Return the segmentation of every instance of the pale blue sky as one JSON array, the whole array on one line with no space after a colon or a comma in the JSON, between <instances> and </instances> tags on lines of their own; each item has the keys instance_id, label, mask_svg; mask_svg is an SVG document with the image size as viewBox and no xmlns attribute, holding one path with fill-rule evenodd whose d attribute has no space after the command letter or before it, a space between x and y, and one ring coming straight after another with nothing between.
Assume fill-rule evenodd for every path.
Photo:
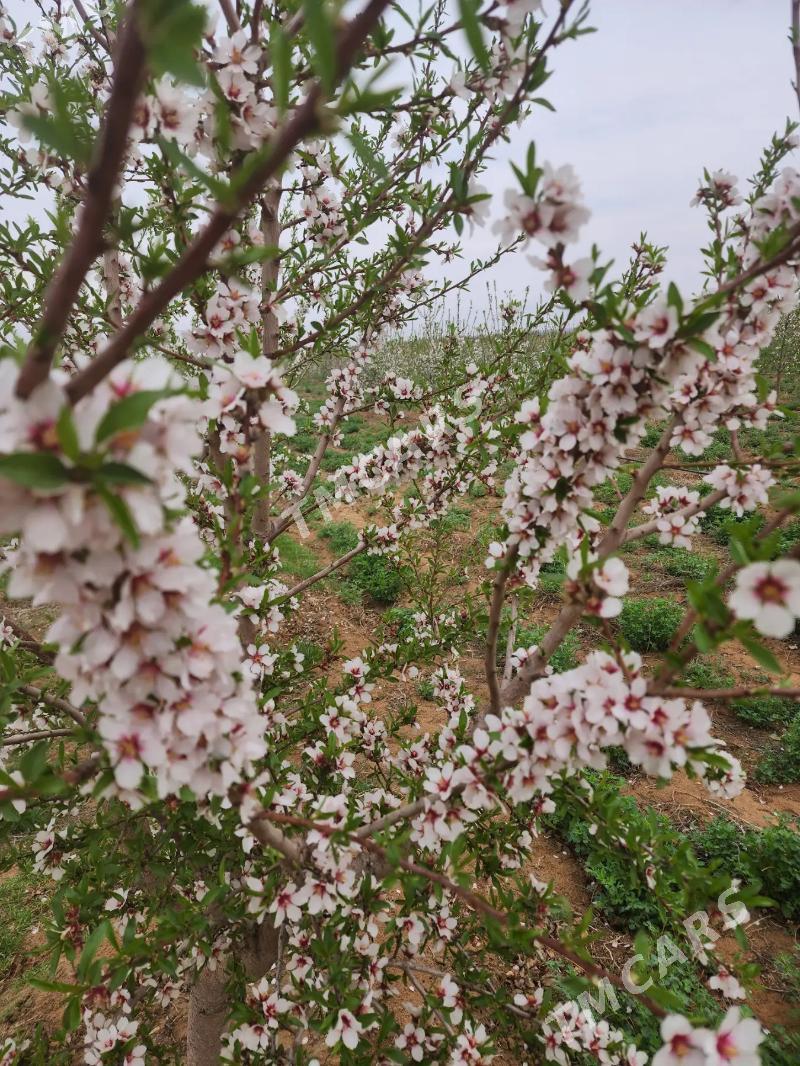
<instances>
[{"instance_id":1,"label":"pale blue sky","mask_svg":"<svg viewBox=\"0 0 800 1066\"><path fill-rule=\"evenodd\" d=\"M589 21L599 32L563 45L554 56L552 78L543 91L557 108L555 114L540 109L525 127L537 141L538 157L556 163L572 162L580 176L593 219L583 229L582 253L594 242L617 260L626 258L629 244L645 228L654 241L671 246L666 274L689 291L698 283L701 266L698 250L708 238L702 211L688 206L704 166L727 169L744 179L755 170L761 149L788 118L798 118L798 103L791 86L793 71L788 35L790 0L595 0ZM506 259L492 274L500 287L515 290L525 275L535 288L540 278L521 255ZM490 172L490 186L505 184L507 169L498 161ZM545 10L556 10L555 0L545 0ZM523 135L520 156L529 137Z\"/></svg>"},{"instance_id":2,"label":"pale blue sky","mask_svg":"<svg viewBox=\"0 0 800 1066\"><path fill-rule=\"evenodd\" d=\"M798 106L791 87L792 67L788 35L790 0L594 0L589 21L599 32L565 44L553 56L554 75L543 91L557 108L556 114L539 108L482 178L498 194L511 183L508 159L523 158L531 136L537 140L539 160L574 164L593 215L574 254L583 254L594 241L606 256L625 261L630 243L645 228L653 240L670 246L667 275L688 291L698 284L700 265L699 248L707 237L702 212L688 207L703 167L729 169L744 179L755 169L762 146L789 116L797 118ZM487 276L502 290L521 293L527 284L536 293L543 277L520 254L506 259ZM464 235L466 257L488 251L495 246L489 229ZM37 18L32 0L4 0L13 15L21 21ZM470 295L477 308L485 305L485 281L477 280ZM557 10L557 0L544 0L550 17ZM502 207L499 195L493 213Z\"/></svg>"}]
</instances>

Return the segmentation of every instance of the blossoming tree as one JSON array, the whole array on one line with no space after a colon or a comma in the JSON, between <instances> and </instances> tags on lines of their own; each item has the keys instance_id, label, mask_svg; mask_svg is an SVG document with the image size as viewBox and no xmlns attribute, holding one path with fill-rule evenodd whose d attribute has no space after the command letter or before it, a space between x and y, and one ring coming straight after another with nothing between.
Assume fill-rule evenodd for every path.
<instances>
[{"instance_id":1,"label":"blossoming tree","mask_svg":"<svg viewBox=\"0 0 800 1066\"><path fill-rule=\"evenodd\" d=\"M417 18L390 0L354 5L220 1L216 13L184 0L132 0L127 6L41 0L41 25L28 28L0 15L6 196L41 201L26 223L0 223L3 358L0 362L0 513L7 592L0 663L0 815L16 841L55 882L48 936L53 975L37 984L65 997L62 1023L48 1034L13 1033L1 1061L184 1062L488 1062L501 1055L642 1065L637 1033L604 1022L579 994L630 984L593 961L585 920L553 921L564 910L553 887L531 876L541 818L560 808L589 823L604 848L625 850L632 867L671 908L676 936L693 938L711 987L732 1000L745 994L740 980L714 960L714 928L684 920L718 901L728 929L741 925L755 892L683 855L671 862L657 839L630 838L615 799L591 784L614 748L656 779L682 768L724 800L744 785L740 765L713 736L704 692L680 686L695 654L737 640L770 669L781 667L761 638L786 638L800 615L800 560L776 555L777 532L800 505L776 480L797 465L788 451L751 455L738 434L781 414L758 372L758 355L796 299L800 251L800 175L783 164L795 143L792 125L772 140L746 197L726 172L707 173L695 199L708 216L707 283L695 298L661 285L662 253L643 242L618 276L597 251L578 261L567 250L589 220L574 170L516 150L513 128L538 106L554 53L587 30L585 8L536 0L437 1ZM305 658L292 636L308 590L361 555L395 556L479 484L493 489L509 460L500 509L503 537L490 544L481 606L429 608L343 662L333 645L323 667ZM549 294L534 312L509 316L473 363L453 362L440 382L368 373L387 335L522 246ZM614 628L630 583L621 549L645 535L688 547L711 506L739 516L770 506L767 524L738 534L732 564L691 587L690 608L663 660L645 664ZM678 1014L657 984L643 998L662 1026L655 1066L752 1066L765 1034L737 1005L716 1025ZM330 505L364 498L386 517L362 530L357 545L294 587L281 580L279 538ZM568 579L559 615L536 646L497 648L509 608L515 617L549 563L566 550ZM372 708L382 689L429 669L441 727L421 739ZM323 461L355 414L366 411L409 426L325 479ZM509 961L548 953L573 967L576 1000L559 1003L547 986L506 980ZM327 368L327 396L313 412L317 446L303 464L289 448L304 375ZM495 217L496 250L444 281L436 265L460 259L463 227L488 226ZM496 144L510 141L517 159L505 197L493 197L478 181ZM576 667L556 673L548 662L576 624L595 626L596 646ZM610 522L599 521L594 491L630 461L637 469ZM455 653L476 631L485 633L485 679L470 691ZM703 475L702 489L656 479L674 450ZM185 1049L160 1039L162 1016L188 1000ZM18 598L51 612L40 642L14 616ZM724 464L702 459L718 426L730 429L731 455ZM532 365L529 338L544 331L551 360Z\"/></svg>"}]
</instances>

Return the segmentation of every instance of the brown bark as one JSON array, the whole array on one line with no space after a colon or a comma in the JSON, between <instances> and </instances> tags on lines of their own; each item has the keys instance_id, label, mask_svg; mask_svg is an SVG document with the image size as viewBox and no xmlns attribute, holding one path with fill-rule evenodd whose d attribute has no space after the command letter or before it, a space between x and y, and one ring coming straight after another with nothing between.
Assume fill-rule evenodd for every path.
<instances>
[{"instance_id":1,"label":"brown bark","mask_svg":"<svg viewBox=\"0 0 800 1066\"><path fill-rule=\"evenodd\" d=\"M42 316L34 331L17 383L17 394L24 399L47 378L55 350L67 324L68 318L90 266L103 249L103 229L111 210L115 186L125 153L128 132L141 86L144 82L146 53L136 25L139 1L133 0L127 10L117 45L114 79L105 115L86 180L87 190L76 235L47 288Z\"/></svg>"},{"instance_id":2,"label":"brown bark","mask_svg":"<svg viewBox=\"0 0 800 1066\"><path fill-rule=\"evenodd\" d=\"M204 967L190 990L186 1048L186 1066L216 1066L220 1061L221 1042L231 1005L227 984L227 973L223 963L214 972ZM249 981L256 981L266 974L278 960L278 935L276 930L270 926L263 924L249 927L243 944L239 946L239 958L243 965Z\"/></svg>"},{"instance_id":3,"label":"brown bark","mask_svg":"<svg viewBox=\"0 0 800 1066\"><path fill-rule=\"evenodd\" d=\"M279 325L275 311L266 303L275 295L279 275L280 259L276 256L264 261L261 274L262 304L262 354L273 359L278 347ZM272 188L268 189L262 201L261 228L265 247L279 248L280 236L280 208L281 188L277 181ZM271 475L271 434L265 430L256 441L254 446L253 471L256 478L260 483L268 485ZM268 492L257 501L253 522L253 532L267 539L270 535L270 496Z\"/></svg>"},{"instance_id":4,"label":"brown bark","mask_svg":"<svg viewBox=\"0 0 800 1066\"><path fill-rule=\"evenodd\" d=\"M69 381L66 391L69 399L74 404L89 392L116 366L126 358L133 344L163 312L175 296L205 271L209 256L241 210L258 195L270 177L280 173L286 160L298 143L319 127L319 105L323 97L322 88L317 82L269 144L270 151L248 176L230 206L217 205L206 226L185 250L174 269L143 297L131 315L102 352ZM388 0L371 0L344 28L337 42L336 56L337 78L341 78L347 73L364 41L377 23L388 4Z\"/></svg>"}]
</instances>

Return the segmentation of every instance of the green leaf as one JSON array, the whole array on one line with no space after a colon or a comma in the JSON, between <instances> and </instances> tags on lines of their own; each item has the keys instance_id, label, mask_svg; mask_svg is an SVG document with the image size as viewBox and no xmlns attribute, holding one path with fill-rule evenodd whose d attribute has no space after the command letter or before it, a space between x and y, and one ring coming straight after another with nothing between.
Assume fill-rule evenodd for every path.
<instances>
[{"instance_id":1,"label":"green leaf","mask_svg":"<svg viewBox=\"0 0 800 1066\"><path fill-rule=\"evenodd\" d=\"M334 27L325 8L324 0L304 0L305 24L308 37L313 49L312 63L325 90L330 93L335 85L336 77L335 34Z\"/></svg>"},{"instance_id":2,"label":"green leaf","mask_svg":"<svg viewBox=\"0 0 800 1066\"><path fill-rule=\"evenodd\" d=\"M459 0L458 5L462 27L474 57L484 71L488 71L490 63L489 57L483 37L477 14L479 4L473 0Z\"/></svg>"},{"instance_id":3,"label":"green leaf","mask_svg":"<svg viewBox=\"0 0 800 1066\"><path fill-rule=\"evenodd\" d=\"M36 452L21 452L0 457L0 476L32 489L53 489L61 486L69 480L69 471L57 456L50 453Z\"/></svg>"},{"instance_id":4,"label":"green leaf","mask_svg":"<svg viewBox=\"0 0 800 1066\"><path fill-rule=\"evenodd\" d=\"M139 533L127 503L120 497L112 493L102 485L98 483L97 488L98 494L104 502L115 521L126 537L134 547L138 547L140 542Z\"/></svg>"},{"instance_id":5,"label":"green leaf","mask_svg":"<svg viewBox=\"0 0 800 1066\"><path fill-rule=\"evenodd\" d=\"M44 148L48 148L57 154L85 165L91 160L91 143L85 136L70 120L69 115L61 113L54 116L34 114L24 115L23 124L36 138Z\"/></svg>"},{"instance_id":6,"label":"green leaf","mask_svg":"<svg viewBox=\"0 0 800 1066\"><path fill-rule=\"evenodd\" d=\"M356 125L349 130L349 138L360 160L373 174L385 179L388 175L386 164L380 155L369 146L362 132Z\"/></svg>"},{"instance_id":7,"label":"green leaf","mask_svg":"<svg viewBox=\"0 0 800 1066\"><path fill-rule=\"evenodd\" d=\"M135 468L126 464L117 462L107 462L92 472L95 480L109 484L141 486L152 484L151 479Z\"/></svg>"},{"instance_id":8,"label":"green leaf","mask_svg":"<svg viewBox=\"0 0 800 1066\"><path fill-rule=\"evenodd\" d=\"M176 168L182 168L217 199L221 199L227 186L203 170L187 155L180 148L175 140L160 136L157 141L169 162Z\"/></svg>"},{"instance_id":9,"label":"green leaf","mask_svg":"<svg viewBox=\"0 0 800 1066\"><path fill-rule=\"evenodd\" d=\"M288 110L291 69L291 49L287 36L279 24L275 23L272 27L270 35L270 55L272 75L272 85L275 103L281 116Z\"/></svg>"},{"instance_id":10,"label":"green leaf","mask_svg":"<svg viewBox=\"0 0 800 1066\"><path fill-rule=\"evenodd\" d=\"M65 1030L69 1032L77 1029L81 1020L81 1001L79 997L75 997L70 999L63 1013L62 1023Z\"/></svg>"},{"instance_id":11,"label":"green leaf","mask_svg":"<svg viewBox=\"0 0 800 1066\"><path fill-rule=\"evenodd\" d=\"M106 413L98 425L96 433L96 440L98 444L119 433L139 428L145 421L153 405L159 400L171 394L167 390L143 390L131 394L125 397L112 406Z\"/></svg>"},{"instance_id":12,"label":"green leaf","mask_svg":"<svg viewBox=\"0 0 800 1066\"><path fill-rule=\"evenodd\" d=\"M682 313L683 307L683 303L682 298L678 289L674 282L670 282L668 288L668 294L667 299L668 305L675 308L679 315Z\"/></svg>"},{"instance_id":13,"label":"green leaf","mask_svg":"<svg viewBox=\"0 0 800 1066\"><path fill-rule=\"evenodd\" d=\"M692 338L687 341L689 346L705 356L712 362L716 361L717 357L717 353L711 344L699 338Z\"/></svg>"},{"instance_id":14,"label":"green leaf","mask_svg":"<svg viewBox=\"0 0 800 1066\"><path fill-rule=\"evenodd\" d=\"M170 0L169 4L160 0L148 0L143 5L140 28L148 53L150 64L156 74L171 74L177 79L202 88L206 84L203 71L194 54L201 44L206 21L206 12L202 7L185 0Z\"/></svg>"},{"instance_id":15,"label":"green leaf","mask_svg":"<svg viewBox=\"0 0 800 1066\"><path fill-rule=\"evenodd\" d=\"M109 919L103 919L86 940L81 954L77 969L79 977L85 977L89 968L103 941L107 939L110 943L116 947L116 939Z\"/></svg>"},{"instance_id":16,"label":"green leaf","mask_svg":"<svg viewBox=\"0 0 800 1066\"><path fill-rule=\"evenodd\" d=\"M19 768L27 784L35 784L46 768L49 746L46 741L41 741L28 750L20 761Z\"/></svg>"},{"instance_id":17,"label":"green leaf","mask_svg":"<svg viewBox=\"0 0 800 1066\"><path fill-rule=\"evenodd\" d=\"M63 452L71 461L77 462L80 452L80 446L77 431L75 426L71 408L65 404L60 413L56 425L57 436Z\"/></svg>"},{"instance_id":18,"label":"green leaf","mask_svg":"<svg viewBox=\"0 0 800 1066\"><path fill-rule=\"evenodd\" d=\"M371 114L378 111L391 110L394 105L401 90L396 88L380 91L347 92L343 95L337 106L338 115L345 116L366 113Z\"/></svg>"},{"instance_id":19,"label":"green leaf","mask_svg":"<svg viewBox=\"0 0 800 1066\"><path fill-rule=\"evenodd\" d=\"M27 977L25 983L40 990L48 992L56 992L62 994L73 994L83 991L83 986L73 984L51 981L35 977Z\"/></svg>"},{"instance_id":20,"label":"green leaf","mask_svg":"<svg viewBox=\"0 0 800 1066\"><path fill-rule=\"evenodd\" d=\"M273 245L259 245L238 250L220 260L216 265L222 275L239 275L244 267L257 263L261 263L275 259L280 255L280 247Z\"/></svg>"},{"instance_id":21,"label":"green leaf","mask_svg":"<svg viewBox=\"0 0 800 1066\"><path fill-rule=\"evenodd\" d=\"M783 673L782 668L777 660L771 651L753 637L741 634L739 638L742 644L757 662L765 669L770 672L778 674Z\"/></svg>"}]
</instances>

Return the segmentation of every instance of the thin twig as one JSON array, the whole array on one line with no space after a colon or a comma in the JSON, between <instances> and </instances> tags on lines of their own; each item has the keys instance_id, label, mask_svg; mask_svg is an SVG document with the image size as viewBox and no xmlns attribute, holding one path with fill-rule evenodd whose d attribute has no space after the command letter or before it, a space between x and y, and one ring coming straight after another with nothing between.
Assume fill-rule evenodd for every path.
<instances>
[{"instance_id":1,"label":"thin twig","mask_svg":"<svg viewBox=\"0 0 800 1066\"><path fill-rule=\"evenodd\" d=\"M75 300L91 264L103 248L103 229L109 216L114 191L127 144L128 131L144 79L146 52L137 27L139 0L132 0L127 10L123 27L118 38L114 78L105 115L86 180L87 194L80 215L77 233L46 291L42 316L34 331L17 383L17 395L25 398L47 378L55 349L64 331Z\"/></svg>"},{"instance_id":2,"label":"thin twig","mask_svg":"<svg viewBox=\"0 0 800 1066\"><path fill-rule=\"evenodd\" d=\"M73 730L64 728L59 729L30 731L31 732L10 735L4 738L0 738L0 747L5 747L29 743L40 740L49 739L73 735Z\"/></svg>"},{"instance_id":3,"label":"thin twig","mask_svg":"<svg viewBox=\"0 0 800 1066\"><path fill-rule=\"evenodd\" d=\"M66 700L51 695L32 685L22 685L18 690L37 702L40 701L53 708L65 714L82 727L86 726L86 716Z\"/></svg>"},{"instance_id":4,"label":"thin twig","mask_svg":"<svg viewBox=\"0 0 800 1066\"><path fill-rule=\"evenodd\" d=\"M205 270L209 256L242 209L256 197L270 177L279 172L296 145L316 129L319 123L319 105L324 96L321 84L317 81L286 123L263 148L259 165L253 166L234 199L229 205L218 205L207 224L183 253L173 270L154 288L144 296L122 328L103 350L79 373L72 378L65 389L72 404L86 395L117 365L126 358L132 345L164 311L173 299ZM380 18L390 0L371 0L341 32L336 50L336 67L339 80L348 71L360 46Z\"/></svg>"}]
</instances>

